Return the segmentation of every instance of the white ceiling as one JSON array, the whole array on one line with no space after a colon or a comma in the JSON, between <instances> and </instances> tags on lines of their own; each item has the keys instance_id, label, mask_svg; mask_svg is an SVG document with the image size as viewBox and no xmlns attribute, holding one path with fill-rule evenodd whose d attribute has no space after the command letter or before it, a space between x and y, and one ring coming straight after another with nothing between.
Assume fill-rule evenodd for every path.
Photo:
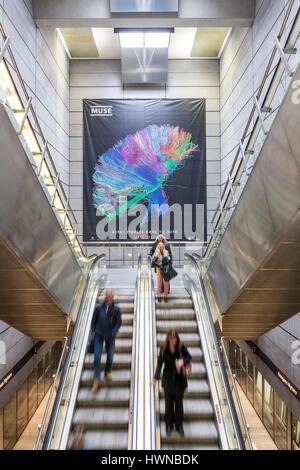
<instances>
[{"instance_id":1,"label":"white ceiling","mask_svg":"<svg viewBox=\"0 0 300 470\"><path fill-rule=\"evenodd\" d=\"M182 59L191 58L191 52L197 50L201 54L202 49L206 55L202 56L200 55L197 57L207 57L211 58L218 57L220 52L224 46L223 38L217 54L216 51L216 42L210 44L210 34L207 35L207 41L205 44L205 48L201 48L201 45L194 41L198 41L200 27L197 32L197 28L193 27L188 27L184 28L175 28L175 32L171 35L169 49L169 59ZM121 52L118 34L114 33L114 28L91 28L93 40L91 46L90 54L87 52L86 58L94 58L95 45L98 50L98 58L103 59L121 59ZM61 32L65 40L65 46L68 50L70 57L75 58L82 58L82 49L78 46L78 56L76 53L76 46L79 42L74 33L77 29L72 29L72 36L65 27ZM218 31L218 28L211 28L210 31ZM224 41L226 41L230 32L228 28L228 34ZM80 28L78 28L78 35L80 38ZM193 54L192 58L198 58ZM72 49L72 53L70 55L70 49ZM73 38L74 43L70 42Z\"/></svg>"}]
</instances>

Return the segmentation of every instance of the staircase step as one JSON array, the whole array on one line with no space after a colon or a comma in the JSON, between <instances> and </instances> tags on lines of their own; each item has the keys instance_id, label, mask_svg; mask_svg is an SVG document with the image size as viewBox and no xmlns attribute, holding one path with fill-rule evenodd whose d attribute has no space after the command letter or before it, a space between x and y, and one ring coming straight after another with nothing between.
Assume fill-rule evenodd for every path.
<instances>
[{"instance_id":1,"label":"staircase step","mask_svg":"<svg viewBox=\"0 0 300 470\"><path fill-rule=\"evenodd\" d=\"M120 370L114 370L113 368L112 374L113 378L112 382L126 380L126 381L130 380L131 376L131 371L130 369ZM85 369L82 373L81 380L84 382L89 381L93 381L94 377L94 372L91 368L91 370ZM103 385L109 385L109 381L103 380Z\"/></svg>"},{"instance_id":2,"label":"staircase step","mask_svg":"<svg viewBox=\"0 0 300 470\"><path fill-rule=\"evenodd\" d=\"M84 445L87 450L108 450L106 449L115 450L127 450L128 446L128 437L127 430L121 430L115 429L112 431L108 430L94 431L88 431L84 433ZM74 434L71 434L70 444L72 442Z\"/></svg>"},{"instance_id":3,"label":"staircase step","mask_svg":"<svg viewBox=\"0 0 300 470\"><path fill-rule=\"evenodd\" d=\"M198 331L197 324L193 321L170 321L166 320L168 321L157 321L156 324L157 332L160 333L167 333L171 330L175 330L179 332L180 336L184 333L194 333L198 335Z\"/></svg>"},{"instance_id":4,"label":"staircase step","mask_svg":"<svg viewBox=\"0 0 300 470\"><path fill-rule=\"evenodd\" d=\"M187 398L187 399L192 398L209 398L210 396L210 390L207 381L204 379L198 379L192 380L194 379L190 378L188 380L188 388L185 393L184 399ZM165 397L164 396L163 388L160 392L160 398L161 398Z\"/></svg>"},{"instance_id":5,"label":"staircase step","mask_svg":"<svg viewBox=\"0 0 300 470\"><path fill-rule=\"evenodd\" d=\"M205 451L210 450L215 451L220 450L220 448L218 444L214 444L210 443L205 444L181 443L183 442L176 444L163 444L162 449L163 450L191 450L196 450Z\"/></svg>"},{"instance_id":6,"label":"staircase step","mask_svg":"<svg viewBox=\"0 0 300 470\"><path fill-rule=\"evenodd\" d=\"M162 297L162 301L160 304L156 299L156 308L173 309L177 309L181 308L186 309L193 308L193 303L191 299L189 298L177 299L179 298L172 299L168 299L168 302L164 302L164 300Z\"/></svg>"},{"instance_id":7,"label":"staircase step","mask_svg":"<svg viewBox=\"0 0 300 470\"><path fill-rule=\"evenodd\" d=\"M217 430L214 421L210 420L198 420L200 421L187 422L189 423L184 422L184 428L185 436L181 437L178 433L174 432L169 436L166 435L164 423L161 423L161 437L162 445L203 445L210 444L219 445L219 439Z\"/></svg>"},{"instance_id":8,"label":"staircase step","mask_svg":"<svg viewBox=\"0 0 300 470\"><path fill-rule=\"evenodd\" d=\"M186 421L205 420L214 419L214 412L210 399L204 399L200 400L196 399L186 398L184 400L184 420ZM161 419L164 420L165 404L164 400L161 400L160 405L160 409Z\"/></svg>"},{"instance_id":9,"label":"staircase step","mask_svg":"<svg viewBox=\"0 0 300 470\"><path fill-rule=\"evenodd\" d=\"M179 330L179 335L181 342L183 342L188 348L191 347L195 347L200 346L200 338L198 334L194 333L185 333L181 334ZM167 334L162 333L158 333L157 336L157 340L159 348L164 341L165 341L166 335Z\"/></svg>"},{"instance_id":10,"label":"staircase step","mask_svg":"<svg viewBox=\"0 0 300 470\"><path fill-rule=\"evenodd\" d=\"M168 320L173 321L195 321L195 314L193 309L171 309L167 310L161 309L156 309L156 320L159 321L164 321Z\"/></svg>"},{"instance_id":11,"label":"staircase step","mask_svg":"<svg viewBox=\"0 0 300 470\"><path fill-rule=\"evenodd\" d=\"M133 326L123 325L122 326L118 332L117 334L117 338L121 338L132 339L133 333Z\"/></svg>"},{"instance_id":12,"label":"staircase step","mask_svg":"<svg viewBox=\"0 0 300 470\"><path fill-rule=\"evenodd\" d=\"M129 411L128 408L115 408L106 406L102 408L82 408L76 409L73 419L73 425L79 425L83 426L85 430L106 429L121 429L128 430L128 415Z\"/></svg>"},{"instance_id":13,"label":"staircase step","mask_svg":"<svg viewBox=\"0 0 300 470\"><path fill-rule=\"evenodd\" d=\"M132 359L132 355L129 353L115 353L114 355L113 364L113 368L118 364L123 364L131 367ZM93 366L94 362L94 355L92 354L87 354L85 358L84 365L86 367ZM106 353L104 352L101 357L101 364L105 364L106 362Z\"/></svg>"},{"instance_id":14,"label":"staircase step","mask_svg":"<svg viewBox=\"0 0 300 470\"><path fill-rule=\"evenodd\" d=\"M77 398L77 407L89 407L106 406L106 403L108 406L121 407L129 407L129 402L130 392L129 388L108 388L100 387L98 391L94 392L89 388L80 388Z\"/></svg>"}]
</instances>

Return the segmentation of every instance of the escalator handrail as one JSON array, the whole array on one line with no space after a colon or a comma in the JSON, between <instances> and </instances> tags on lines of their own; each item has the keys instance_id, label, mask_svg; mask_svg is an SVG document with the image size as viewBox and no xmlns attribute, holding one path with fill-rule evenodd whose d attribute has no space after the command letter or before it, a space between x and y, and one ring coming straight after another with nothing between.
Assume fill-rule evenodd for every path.
<instances>
[{"instance_id":1,"label":"escalator handrail","mask_svg":"<svg viewBox=\"0 0 300 470\"><path fill-rule=\"evenodd\" d=\"M92 262L88 274L87 279L81 300L80 305L73 332L68 352L62 372L62 375L59 383L59 387L57 393L53 406L43 445L43 450L46 450L49 446L56 418L60 404L65 383L67 375L69 370L73 352L77 339L78 335L80 322L82 317L86 298L91 281L92 274L95 267L98 262L106 258L106 254L101 254L96 257Z\"/></svg>"},{"instance_id":2,"label":"escalator handrail","mask_svg":"<svg viewBox=\"0 0 300 470\"><path fill-rule=\"evenodd\" d=\"M129 404L129 415L130 413L129 421L128 444L128 449L131 450L134 448L134 441L136 438L136 432L137 426L134 420L136 416L134 412L135 406L137 405L136 401L138 368L137 366L138 354L137 342L138 338L138 334L137 330L138 324L137 318L140 305L141 276L142 256L139 252L138 259L137 276L135 286L134 311L133 328L132 351L132 357L131 384Z\"/></svg>"},{"instance_id":3,"label":"escalator handrail","mask_svg":"<svg viewBox=\"0 0 300 470\"><path fill-rule=\"evenodd\" d=\"M154 376L155 366L158 357L157 350L157 336L155 324L156 320L155 309L155 301L154 284L152 272L152 259L150 254L147 258L148 266L148 275L149 291L150 313L150 321L153 328L151 337L152 343L152 356L151 358L152 362L151 366L152 376ZM151 416L153 421L151 424L151 429L155 434L153 438L153 444L152 449L159 450L161 449L160 433L156 433L160 426L159 423L159 409L155 409L157 404L159 408L159 387L158 383L152 389L154 394L152 406L153 406L152 412Z\"/></svg>"},{"instance_id":4,"label":"escalator handrail","mask_svg":"<svg viewBox=\"0 0 300 470\"><path fill-rule=\"evenodd\" d=\"M230 363L226 349L225 338L223 337L222 336L221 341L223 352L225 359L229 372L233 385L233 389L235 393L237 403L240 411L241 417L247 438L249 444L250 450L254 450L248 424L247 424L245 415L243 411L243 409L238 391L236 384L236 378L232 371Z\"/></svg>"},{"instance_id":5,"label":"escalator handrail","mask_svg":"<svg viewBox=\"0 0 300 470\"><path fill-rule=\"evenodd\" d=\"M189 253L185 253L184 257L190 261L191 261L197 272L198 278L203 295L206 307L210 329L211 336L217 356L225 392L228 406L234 428L237 442L240 450L245 450L245 445L242 432L240 426L237 413L231 392L230 386L223 359L214 324L213 319L208 300L206 294L202 277L200 269L197 262L193 256Z\"/></svg>"}]
</instances>

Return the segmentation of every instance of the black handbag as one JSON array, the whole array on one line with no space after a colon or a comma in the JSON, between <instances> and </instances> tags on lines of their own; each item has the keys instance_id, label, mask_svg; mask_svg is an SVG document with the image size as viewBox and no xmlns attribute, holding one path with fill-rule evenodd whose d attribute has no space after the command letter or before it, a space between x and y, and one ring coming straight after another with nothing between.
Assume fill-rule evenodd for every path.
<instances>
[{"instance_id":1,"label":"black handbag","mask_svg":"<svg viewBox=\"0 0 300 470\"><path fill-rule=\"evenodd\" d=\"M165 281L169 281L176 277L178 273L176 271L173 267L171 263L167 263L169 264L164 265L162 269L162 272L163 278Z\"/></svg>"},{"instance_id":2,"label":"black handbag","mask_svg":"<svg viewBox=\"0 0 300 470\"><path fill-rule=\"evenodd\" d=\"M91 339L88 346L88 353L90 354L94 354L94 344L95 340L93 339Z\"/></svg>"}]
</instances>

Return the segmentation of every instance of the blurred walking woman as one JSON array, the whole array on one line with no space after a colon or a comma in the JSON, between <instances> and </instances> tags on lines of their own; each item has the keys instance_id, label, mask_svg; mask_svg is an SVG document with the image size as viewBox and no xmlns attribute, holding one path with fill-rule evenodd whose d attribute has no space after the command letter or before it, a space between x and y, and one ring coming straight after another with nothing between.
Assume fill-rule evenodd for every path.
<instances>
[{"instance_id":1,"label":"blurred walking woman","mask_svg":"<svg viewBox=\"0 0 300 470\"><path fill-rule=\"evenodd\" d=\"M184 437L183 422L184 415L183 408L183 400L184 392L187 387L187 375L190 371L192 358L187 349L181 342L177 331L168 331L165 342L161 346L156 370L153 381L154 385L160 379L161 369L164 364L162 380L162 385L164 390L165 406L165 411L166 433L170 434L174 428L174 424L177 431Z\"/></svg>"},{"instance_id":2,"label":"blurred walking woman","mask_svg":"<svg viewBox=\"0 0 300 470\"><path fill-rule=\"evenodd\" d=\"M166 249L164 243L160 242L157 246L155 251L152 263L153 263L156 269L157 281L157 293L158 301L161 302L161 291L163 285L164 293L164 299L167 303L169 283L163 279L163 271L164 267L170 263L171 261L169 253Z\"/></svg>"}]
</instances>

